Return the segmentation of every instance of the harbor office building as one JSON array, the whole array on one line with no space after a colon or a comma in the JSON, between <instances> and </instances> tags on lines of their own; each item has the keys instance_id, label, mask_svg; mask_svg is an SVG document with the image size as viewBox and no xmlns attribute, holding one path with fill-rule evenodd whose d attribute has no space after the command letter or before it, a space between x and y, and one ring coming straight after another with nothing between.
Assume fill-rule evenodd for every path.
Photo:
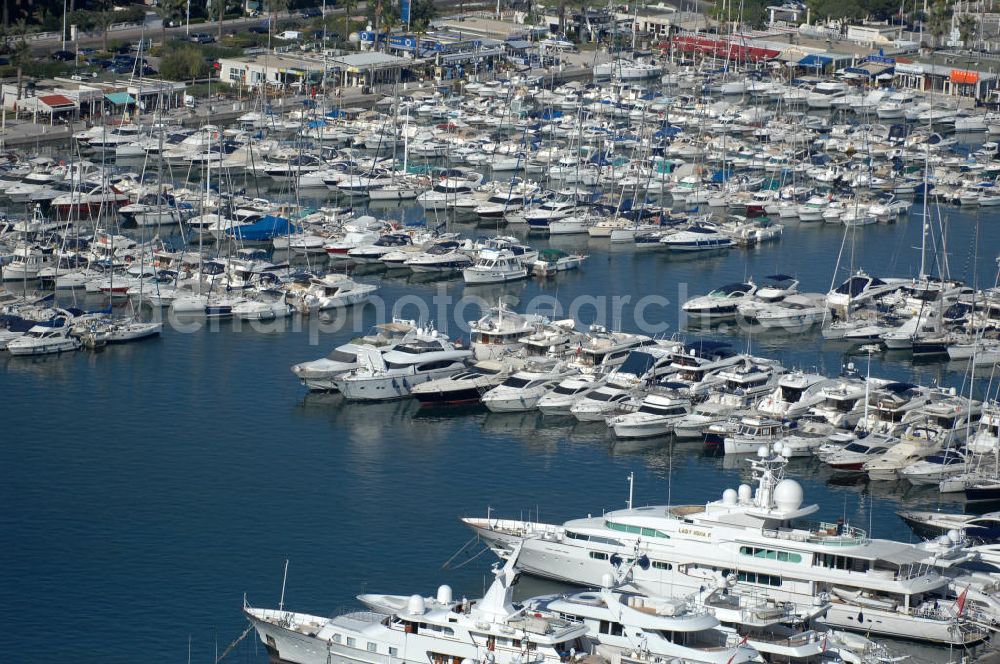
<instances>
[{"instance_id":1,"label":"harbor office building","mask_svg":"<svg viewBox=\"0 0 1000 664\"><path fill-rule=\"evenodd\" d=\"M949 66L920 63L908 63L896 61L894 71L894 83L896 87L925 92L930 92L957 97L975 98L977 101L998 100L998 89L997 74L972 70L958 69Z\"/></svg>"},{"instance_id":2,"label":"harbor office building","mask_svg":"<svg viewBox=\"0 0 1000 664\"><path fill-rule=\"evenodd\" d=\"M403 70L411 63L406 59L383 53L357 53L325 58L305 57L271 53L240 57L219 59L220 81L236 87L257 88L265 85L277 89L290 89L306 92L323 81L325 72L327 82L345 87L365 87L385 83L394 83L402 78Z\"/></svg>"},{"instance_id":3,"label":"harbor office building","mask_svg":"<svg viewBox=\"0 0 1000 664\"><path fill-rule=\"evenodd\" d=\"M92 118L104 115L127 115L136 111L149 112L159 108L168 109L183 106L186 83L142 78L129 81L81 82L66 78L56 78L24 82L19 90L16 82L3 82L0 86L0 104L4 109L36 119L40 117L44 120Z\"/></svg>"},{"instance_id":4,"label":"harbor office building","mask_svg":"<svg viewBox=\"0 0 1000 664\"><path fill-rule=\"evenodd\" d=\"M359 33L359 40L363 49L369 49L368 55L381 55L372 49L381 48L392 54L408 59L415 68L421 68L432 74L435 79L441 81L465 78L494 70L505 56L504 43L495 39L458 33L448 29L430 31L420 36L413 34L401 34L397 35L377 34L373 31L363 31Z\"/></svg>"}]
</instances>

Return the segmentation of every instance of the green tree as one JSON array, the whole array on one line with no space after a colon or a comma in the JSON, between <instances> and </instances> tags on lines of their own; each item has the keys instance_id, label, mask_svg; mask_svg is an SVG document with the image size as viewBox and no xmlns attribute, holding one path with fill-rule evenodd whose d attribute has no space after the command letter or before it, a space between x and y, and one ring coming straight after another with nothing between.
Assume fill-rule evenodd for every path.
<instances>
[{"instance_id":1,"label":"green tree","mask_svg":"<svg viewBox=\"0 0 1000 664\"><path fill-rule=\"evenodd\" d=\"M170 51L160 60L160 72L163 77L172 80L188 80L204 77L208 72L208 66L198 49L187 46Z\"/></svg>"},{"instance_id":2,"label":"green tree","mask_svg":"<svg viewBox=\"0 0 1000 664\"><path fill-rule=\"evenodd\" d=\"M419 32L423 32L427 30L431 22L437 15L437 10L432 0L411 0L410 17L410 25L413 30Z\"/></svg>"}]
</instances>

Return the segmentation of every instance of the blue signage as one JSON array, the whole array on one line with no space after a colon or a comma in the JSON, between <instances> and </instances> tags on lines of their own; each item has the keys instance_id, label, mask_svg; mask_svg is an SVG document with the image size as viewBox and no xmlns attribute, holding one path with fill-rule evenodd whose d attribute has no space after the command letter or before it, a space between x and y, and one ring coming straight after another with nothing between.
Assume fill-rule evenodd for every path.
<instances>
[{"instance_id":1,"label":"blue signage","mask_svg":"<svg viewBox=\"0 0 1000 664\"><path fill-rule=\"evenodd\" d=\"M411 0L400 0L401 3L400 8L400 17L402 22L408 26L410 22L411 8Z\"/></svg>"}]
</instances>

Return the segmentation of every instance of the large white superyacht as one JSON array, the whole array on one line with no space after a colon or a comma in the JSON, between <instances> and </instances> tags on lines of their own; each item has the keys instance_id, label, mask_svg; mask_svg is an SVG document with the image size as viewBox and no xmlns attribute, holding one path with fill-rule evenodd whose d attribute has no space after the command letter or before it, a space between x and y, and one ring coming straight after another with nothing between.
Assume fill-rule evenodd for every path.
<instances>
[{"instance_id":1,"label":"large white superyacht","mask_svg":"<svg viewBox=\"0 0 1000 664\"><path fill-rule=\"evenodd\" d=\"M635 569L631 589L653 595L668 595L688 589L696 590L721 572L760 589L775 599L797 602L830 601L830 608L823 620L830 626L876 634L964 646L984 640L989 632L969 618L983 607L969 607L963 617L950 610L957 598L950 581L939 569L966 561L969 557L957 542L916 545L871 538L864 531L841 522L808 523L801 520L819 510L818 505L803 505L803 490L796 481L784 478L785 457L763 447L751 462L758 488L742 485L737 490L727 489L720 500L701 505L638 507L568 521L561 525L486 518L463 519L498 555L505 556L510 547L522 542L518 566L527 573L577 584L600 585L610 557L644 554L653 562L647 570Z\"/></svg>"},{"instance_id":2,"label":"large white superyacht","mask_svg":"<svg viewBox=\"0 0 1000 664\"><path fill-rule=\"evenodd\" d=\"M355 612L330 618L276 609L243 607L272 660L300 664L458 664L467 663L514 664L560 664L568 651L585 652L588 628L581 622L568 621L550 613L528 612L512 603L512 589L518 575L515 551L506 565L494 571L497 577L482 599L477 601L454 601L449 586L440 587L435 598L424 598L418 595L403 598L406 602L395 602L397 595L364 595L358 599L377 610Z\"/></svg>"}]
</instances>

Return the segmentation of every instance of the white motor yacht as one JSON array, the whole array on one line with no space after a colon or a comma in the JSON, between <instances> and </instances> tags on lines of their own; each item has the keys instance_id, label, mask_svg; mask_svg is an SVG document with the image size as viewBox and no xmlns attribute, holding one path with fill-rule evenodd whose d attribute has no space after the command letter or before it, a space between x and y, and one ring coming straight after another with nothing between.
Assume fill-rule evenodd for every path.
<instances>
[{"instance_id":1,"label":"white motor yacht","mask_svg":"<svg viewBox=\"0 0 1000 664\"><path fill-rule=\"evenodd\" d=\"M24 334L8 341L6 348L9 353L14 356L32 356L54 354L77 350L82 346L79 339L69 335L72 329L61 320L48 324L39 324L32 327Z\"/></svg>"},{"instance_id":2,"label":"white motor yacht","mask_svg":"<svg viewBox=\"0 0 1000 664\"><path fill-rule=\"evenodd\" d=\"M502 301L495 307L490 309L478 320L469 322L471 341L470 346L477 360L494 359L516 352L521 347L520 338L530 334L548 321L545 317L535 314L521 314L507 309Z\"/></svg>"},{"instance_id":3,"label":"white motor yacht","mask_svg":"<svg viewBox=\"0 0 1000 664\"><path fill-rule=\"evenodd\" d=\"M432 329L425 328L415 332L412 336L383 353L368 347L362 347L358 353L359 367L335 378L336 387L349 401L378 401L409 397L414 386L456 373L466 369L472 356L472 351L457 348L446 336Z\"/></svg>"},{"instance_id":4,"label":"white motor yacht","mask_svg":"<svg viewBox=\"0 0 1000 664\"><path fill-rule=\"evenodd\" d=\"M506 357L503 361L495 360L480 360L468 368L451 375L414 386L411 393L422 406L438 406L447 405L478 404L483 394L503 383L513 371L524 367L522 361Z\"/></svg>"},{"instance_id":5,"label":"white motor yacht","mask_svg":"<svg viewBox=\"0 0 1000 664\"><path fill-rule=\"evenodd\" d=\"M592 373L586 373L564 379L549 392L540 398L537 404L538 409L545 415L558 416L571 416L571 409L574 403L591 391L603 384L603 379L598 378Z\"/></svg>"},{"instance_id":6,"label":"white motor yacht","mask_svg":"<svg viewBox=\"0 0 1000 664\"><path fill-rule=\"evenodd\" d=\"M757 290L757 286L752 281L727 284L711 291L706 295L693 298L683 304L682 309L686 315L699 318L723 319L735 316L740 304L752 300Z\"/></svg>"},{"instance_id":7,"label":"white motor yacht","mask_svg":"<svg viewBox=\"0 0 1000 664\"><path fill-rule=\"evenodd\" d=\"M390 323L378 325L368 334L360 338L336 347L326 356L312 361L296 364L290 369L311 391L333 391L337 389L335 379L341 375L359 367L358 356L363 346L386 350L390 349L413 333L416 327L415 321L399 319L395 319Z\"/></svg>"},{"instance_id":8,"label":"white motor yacht","mask_svg":"<svg viewBox=\"0 0 1000 664\"><path fill-rule=\"evenodd\" d=\"M658 242L669 250L676 252L694 252L718 250L728 248L733 245L732 238L714 225L703 223L691 225L683 230L665 235Z\"/></svg>"},{"instance_id":9,"label":"white motor yacht","mask_svg":"<svg viewBox=\"0 0 1000 664\"><path fill-rule=\"evenodd\" d=\"M598 644L597 651L615 661L615 653L621 658L634 651L635 643L643 643L649 657L692 664L712 663L725 664L757 661L759 656L750 644L743 644L739 636L719 630L720 620L704 605L691 605L679 598L655 598L603 588L599 590L536 597L525 601L526 610L559 615L587 625L589 637ZM609 625L622 625L613 629Z\"/></svg>"},{"instance_id":10,"label":"white motor yacht","mask_svg":"<svg viewBox=\"0 0 1000 664\"><path fill-rule=\"evenodd\" d=\"M562 362L550 367L529 367L512 374L500 384L482 395L481 402L492 412L527 412L535 409L539 400L568 376L578 372Z\"/></svg>"},{"instance_id":11,"label":"white motor yacht","mask_svg":"<svg viewBox=\"0 0 1000 664\"><path fill-rule=\"evenodd\" d=\"M644 397L635 411L608 418L607 423L616 438L623 439L644 438L667 435L672 432L674 423L691 411L691 400L667 388L654 390Z\"/></svg>"},{"instance_id":12,"label":"white motor yacht","mask_svg":"<svg viewBox=\"0 0 1000 664\"><path fill-rule=\"evenodd\" d=\"M527 266L510 251L506 249L494 250L487 249L480 252L479 257L475 264L462 270L464 281L468 284L480 284L503 283L527 278L529 271Z\"/></svg>"},{"instance_id":13,"label":"white motor yacht","mask_svg":"<svg viewBox=\"0 0 1000 664\"><path fill-rule=\"evenodd\" d=\"M284 287L287 294L287 302L300 312L307 313L351 306L366 302L374 292L378 290L378 286L357 282L343 274L330 273L320 278L314 277L303 283L292 282Z\"/></svg>"}]
</instances>

